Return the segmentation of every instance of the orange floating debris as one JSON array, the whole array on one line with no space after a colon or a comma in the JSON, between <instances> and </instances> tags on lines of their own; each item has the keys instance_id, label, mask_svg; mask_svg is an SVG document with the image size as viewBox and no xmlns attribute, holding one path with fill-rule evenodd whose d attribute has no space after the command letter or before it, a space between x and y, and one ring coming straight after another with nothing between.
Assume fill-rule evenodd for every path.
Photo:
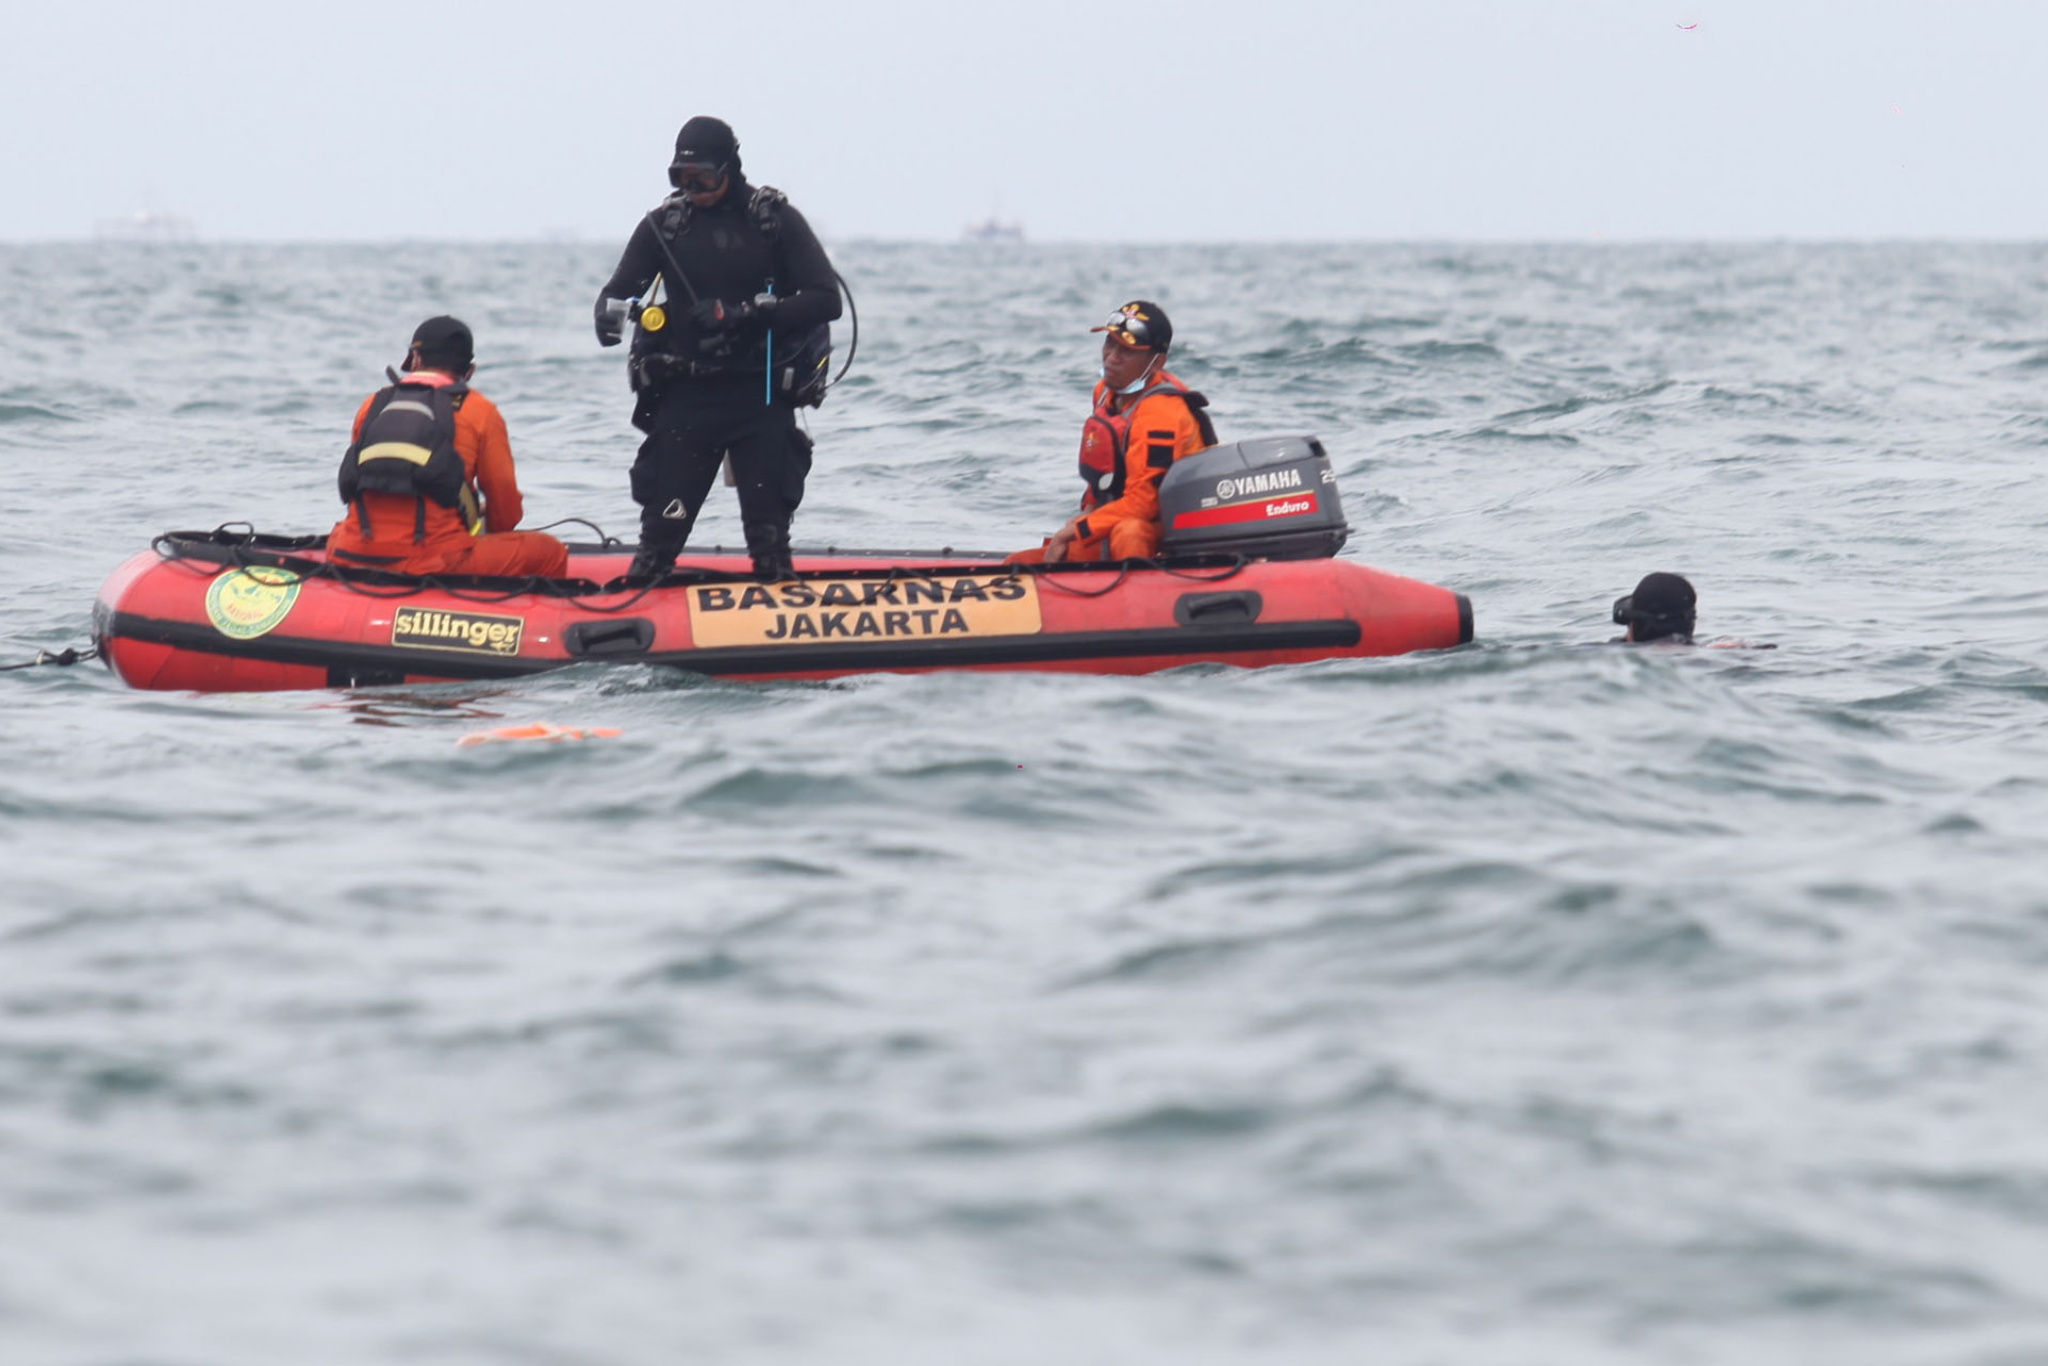
<instances>
[{"instance_id":1,"label":"orange floating debris","mask_svg":"<svg viewBox=\"0 0 2048 1366\"><path fill-rule=\"evenodd\" d=\"M560 726L545 721L521 725L511 725L465 735L458 740L459 746L469 746L493 742L534 740L545 741L579 740L618 737L622 732L616 728L600 727L583 728Z\"/></svg>"}]
</instances>

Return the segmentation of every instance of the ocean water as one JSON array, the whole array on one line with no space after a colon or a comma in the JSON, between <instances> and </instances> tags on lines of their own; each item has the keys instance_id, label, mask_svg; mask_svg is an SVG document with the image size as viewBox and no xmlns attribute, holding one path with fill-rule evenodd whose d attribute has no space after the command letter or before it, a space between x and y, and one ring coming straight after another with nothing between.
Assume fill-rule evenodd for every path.
<instances>
[{"instance_id":1,"label":"ocean water","mask_svg":"<svg viewBox=\"0 0 2048 1366\"><path fill-rule=\"evenodd\" d=\"M1032 544L1064 516L1099 318L1136 295L1172 311L1178 372L1210 395L1224 436L1312 430L1336 456L1356 558L1470 595L1478 639L1456 651L1253 672L1203 666L1145 678L959 674L757 686L634 667L582 668L510 684L237 696L133 693L96 665L0 673L0 1360L11 1366L653 1366L657 1363L2018 1363L2048 1361L2048 589L2035 566L2048 522L2048 246L1927 244L1091 247L833 243L861 307L856 366L811 424L820 447L798 543L999 548ZM0 665L86 640L97 584L157 531L241 521L278 533L324 529L346 422L423 315L465 316L518 453L531 525L575 515L630 536L628 394L587 320L614 245L151 246L0 246ZM1702 638L1777 648L1607 649L1609 603L1654 568L1697 583ZM466 733L533 720L622 731L584 744L459 746ZM736 543L737 512L721 488L699 539Z\"/></svg>"}]
</instances>

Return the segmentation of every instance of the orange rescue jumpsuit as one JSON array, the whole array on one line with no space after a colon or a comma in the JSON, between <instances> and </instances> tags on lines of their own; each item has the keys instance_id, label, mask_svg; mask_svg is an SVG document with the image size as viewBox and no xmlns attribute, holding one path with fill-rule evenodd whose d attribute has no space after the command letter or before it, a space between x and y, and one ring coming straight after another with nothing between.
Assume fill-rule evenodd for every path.
<instances>
[{"instance_id":1,"label":"orange rescue jumpsuit","mask_svg":"<svg viewBox=\"0 0 2048 1366\"><path fill-rule=\"evenodd\" d=\"M455 412L455 444L472 487L481 492L484 524L482 534L472 533L459 510L426 499L424 538L414 539L418 501L411 495L365 491L361 496L371 522L366 531L353 504L329 534L326 550L337 563L409 574L444 573L482 575L561 577L567 572L567 548L562 542L547 533L514 531L524 512L505 423L499 409L483 395L470 389ZM352 440L358 438L375 398L373 393L360 407L352 427ZM408 382L433 381L431 372L413 371L406 376Z\"/></svg>"},{"instance_id":2,"label":"orange rescue jumpsuit","mask_svg":"<svg viewBox=\"0 0 2048 1366\"><path fill-rule=\"evenodd\" d=\"M1147 558L1157 553L1162 536L1158 498L1159 482L1175 460L1211 445L1182 382L1162 367L1143 391L1131 398L1112 394L1102 381L1095 383L1092 414L1084 425L1079 464L1089 484L1082 497L1083 518L1066 552L1066 560ZM1007 557L1012 563L1040 563L1044 556L1044 546Z\"/></svg>"}]
</instances>

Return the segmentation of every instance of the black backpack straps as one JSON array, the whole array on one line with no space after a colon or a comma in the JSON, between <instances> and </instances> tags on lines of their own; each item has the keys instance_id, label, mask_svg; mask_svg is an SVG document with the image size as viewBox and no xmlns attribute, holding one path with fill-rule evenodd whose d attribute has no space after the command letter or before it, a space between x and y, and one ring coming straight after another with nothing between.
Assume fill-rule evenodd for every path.
<instances>
[{"instance_id":1,"label":"black backpack straps","mask_svg":"<svg viewBox=\"0 0 2048 1366\"><path fill-rule=\"evenodd\" d=\"M688 199L679 191L670 195L647 216L657 238L665 249L669 239L681 236L688 226L693 206Z\"/></svg>"},{"instance_id":2,"label":"black backpack straps","mask_svg":"<svg viewBox=\"0 0 2048 1366\"><path fill-rule=\"evenodd\" d=\"M390 403L397 393L398 385L394 384L380 390L374 395L357 432L356 438L351 444L352 451L360 446L362 433L369 431L372 424Z\"/></svg>"},{"instance_id":3,"label":"black backpack straps","mask_svg":"<svg viewBox=\"0 0 2048 1366\"><path fill-rule=\"evenodd\" d=\"M780 208L788 202L785 194L775 187L763 185L755 187L749 201L749 212L756 225L772 244L778 242L781 230Z\"/></svg>"},{"instance_id":4,"label":"black backpack straps","mask_svg":"<svg viewBox=\"0 0 2048 1366\"><path fill-rule=\"evenodd\" d=\"M465 382L458 380L452 384L436 386L428 393L429 405L433 413L431 438L434 461L440 461L443 452L457 460L458 469L463 468L455 443L455 414L469 391ZM428 490L421 489L415 493L414 544L424 544L426 537ZM433 494L436 502L443 501L438 494Z\"/></svg>"},{"instance_id":5,"label":"black backpack straps","mask_svg":"<svg viewBox=\"0 0 2048 1366\"><path fill-rule=\"evenodd\" d=\"M788 202L786 195L775 187L763 185L755 188L749 201L750 216L769 247L775 271L774 279L787 280L792 272L784 250L781 210Z\"/></svg>"},{"instance_id":6,"label":"black backpack straps","mask_svg":"<svg viewBox=\"0 0 2048 1366\"><path fill-rule=\"evenodd\" d=\"M668 296L672 302L678 285L693 305L699 298L696 289L682 269L671 246L671 237L679 238L687 227L690 207L688 200L679 194L671 197L664 205L680 204L680 208L673 208L657 223L653 209L645 217L655 244L668 268L667 285Z\"/></svg>"},{"instance_id":7,"label":"black backpack straps","mask_svg":"<svg viewBox=\"0 0 2048 1366\"><path fill-rule=\"evenodd\" d=\"M1209 401L1204 394L1188 389L1176 381L1162 381L1146 391L1148 395L1152 393L1165 393L1180 398L1187 406L1190 413L1194 418L1203 441L1209 446L1217 445L1217 437L1213 424L1206 411Z\"/></svg>"},{"instance_id":8,"label":"black backpack straps","mask_svg":"<svg viewBox=\"0 0 2048 1366\"><path fill-rule=\"evenodd\" d=\"M1218 438L1212 421L1207 411L1210 402L1204 394L1193 391L1189 391L1184 394L1184 399L1196 421L1201 437L1208 447L1217 444Z\"/></svg>"},{"instance_id":9,"label":"black backpack straps","mask_svg":"<svg viewBox=\"0 0 2048 1366\"><path fill-rule=\"evenodd\" d=\"M362 433L369 431L372 423L396 392L396 384L376 392L364 414L362 420L344 453L338 472L337 483L340 500L345 504L355 502L362 518L366 536L369 523L367 512L362 509L359 493L358 460L362 444Z\"/></svg>"}]
</instances>

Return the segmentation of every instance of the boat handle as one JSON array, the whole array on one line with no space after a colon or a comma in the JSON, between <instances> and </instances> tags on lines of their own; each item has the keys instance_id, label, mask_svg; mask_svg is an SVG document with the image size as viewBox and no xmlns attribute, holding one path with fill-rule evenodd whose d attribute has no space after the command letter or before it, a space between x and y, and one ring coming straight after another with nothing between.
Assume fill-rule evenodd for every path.
<instances>
[{"instance_id":1,"label":"boat handle","mask_svg":"<svg viewBox=\"0 0 2048 1366\"><path fill-rule=\"evenodd\" d=\"M655 629L651 620L640 618L575 622L563 631L563 644L570 655L580 657L604 657L644 653L653 645Z\"/></svg>"},{"instance_id":2,"label":"boat handle","mask_svg":"<svg viewBox=\"0 0 2048 1366\"><path fill-rule=\"evenodd\" d=\"M1255 591L1236 591L1230 592L1184 593L1176 600L1174 612L1176 621L1181 625L1190 627L1247 623L1257 620L1263 605L1261 595Z\"/></svg>"}]
</instances>

